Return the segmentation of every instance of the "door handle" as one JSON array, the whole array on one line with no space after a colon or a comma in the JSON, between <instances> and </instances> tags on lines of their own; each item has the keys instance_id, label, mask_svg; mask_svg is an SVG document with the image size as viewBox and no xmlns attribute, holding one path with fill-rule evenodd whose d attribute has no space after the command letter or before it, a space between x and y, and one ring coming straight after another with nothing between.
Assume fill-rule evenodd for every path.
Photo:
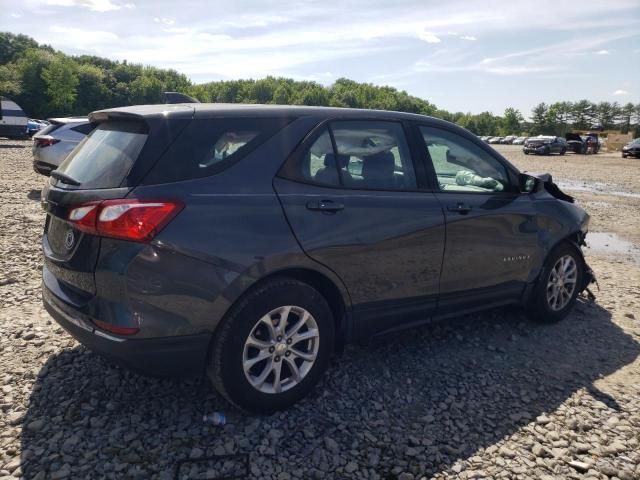
<instances>
[{"instance_id":1,"label":"door handle","mask_svg":"<svg viewBox=\"0 0 640 480\"><path fill-rule=\"evenodd\" d=\"M306 204L307 209L314 211L335 212L339 211L344 209L344 204L334 202L330 200L321 200L319 201L311 201Z\"/></svg>"},{"instance_id":2,"label":"door handle","mask_svg":"<svg viewBox=\"0 0 640 480\"><path fill-rule=\"evenodd\" d=\"M465 203L458 203L455 205L451 205L447 207L447 210L452 212L456 212L460 214L465 214L469 213L472 209L472 206L464 204Z\"/></svg>"}]
</instances>

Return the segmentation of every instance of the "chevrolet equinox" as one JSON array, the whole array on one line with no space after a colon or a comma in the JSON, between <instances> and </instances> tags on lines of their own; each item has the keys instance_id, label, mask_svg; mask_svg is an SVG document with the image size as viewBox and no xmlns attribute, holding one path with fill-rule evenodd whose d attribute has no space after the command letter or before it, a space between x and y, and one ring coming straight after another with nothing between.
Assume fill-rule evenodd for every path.
<instances>
[{"instance_id":1,"label":"chevrolet equinox","mask_svg":"<svg viewBox=\"0 0 640 480\"><path fill-rule=\"evenodd\" d=\"M309 392L327 366L330 355L348 342L435 320L502 305L522 306L529 317L547 323L565 318L593 278L581 252L590 217L557 188L550 176L523 174L489 146L465 130L447 122L415 114L333 108L207 104L182 104L127 107L98 111L88 117L95 128L52 173L43 191L42 204L47 214L44 230L43 300L47 311L73 336L90 349L141 373L160 375L206 372L220 393L240 409L263 414L288 407Z\"/></svg>"}]
</instances>

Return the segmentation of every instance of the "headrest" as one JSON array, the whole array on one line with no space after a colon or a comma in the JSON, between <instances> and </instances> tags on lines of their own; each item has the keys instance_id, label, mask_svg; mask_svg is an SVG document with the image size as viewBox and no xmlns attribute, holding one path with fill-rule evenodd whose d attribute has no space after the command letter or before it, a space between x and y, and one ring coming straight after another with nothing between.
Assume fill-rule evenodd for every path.
<instances>
[{"instance_id":1,"label":"headrest","mask_svg":"<svg viewBox=\"0 0 640 480\"><path fill-rule=\"evenodd\" d=\"M363 158L362 174L363 178L373 180L383 180L392 181L395 167L395 156L389 151L384 151Z\"/></svg>"},{"instance_id":2,"label":"headrest","mask_svg":"<svg viewBox=\"0 0 640 480\"><path fill-rule=\"evenodd\" d=\"M333 153L329 153L325 155L324 162L324 166L331 168L336 168L336 160L337 158L339 168L343 168L347 166L350 158L350 156L341 154L335 155Z\"/></svg>"}]
</instances>

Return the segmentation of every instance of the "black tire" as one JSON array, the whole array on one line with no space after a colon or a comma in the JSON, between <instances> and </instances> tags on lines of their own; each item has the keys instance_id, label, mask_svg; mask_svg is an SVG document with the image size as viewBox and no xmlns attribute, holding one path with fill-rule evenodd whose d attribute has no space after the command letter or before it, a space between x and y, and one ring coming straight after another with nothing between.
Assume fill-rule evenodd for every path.
<instances>
[{"instance_id":1,"label":"black tire","mask_svg":"<svg viewBox=\"0 0 640 480\"><path fill-rule=\"evenodd\" d=\"M309 285L287 277L280 277L268 281L244 295L224 318L214 337L207 372L217 390L230 402L244 411L259 414L269 414L289 407L300 400L310 392L325 370L334 347L335 328L332 312L324 297L316 290ZM243 367L243 352L246 341L259 319L275 309L289 305L301 307L311 314L317 325L319 333L318 351L315 361L310 369L298 384L280 393L265 393L252 386L245 374Z\"/></svg>"},{"instance_id":2,"label":"black tire","mask_svg":"<svg viewBox=\"0 0 640 480\"><path fill-rule=\"evenodd\" d=\"M628 156L626 154L622 153L622 158L626 158Z\"/></svg>"},{"instance_id":3,"label":"black tire","mask_svg":"<svg viewBox=\"0 0 640 480\"><path fill-rule=\"evenodd\" d=\"M581 253L576 246L568 242L564 242L557 246L549 253L535 286L525 306L525 312L528 318L539 323L555 323L564 319L571 311L574 305L583 281L584 271L584 259ZM575 262L577 271L575 287L571 296L567 304L561 309L555 310L551 307L547 298L547 287L551 274L552 270L558 261L567 255L571 256Z\"/></svg>"},{"instance_id":4,"label":"black tire","mask_svg":"<svg viewBox=\"0 0 640 480\"><path fill-rule=\"evenodd\" d=\"M560 153L560 155L565 155L567 150L565 149L567 148L563 148Z\"/></svg>"}]
</instances>

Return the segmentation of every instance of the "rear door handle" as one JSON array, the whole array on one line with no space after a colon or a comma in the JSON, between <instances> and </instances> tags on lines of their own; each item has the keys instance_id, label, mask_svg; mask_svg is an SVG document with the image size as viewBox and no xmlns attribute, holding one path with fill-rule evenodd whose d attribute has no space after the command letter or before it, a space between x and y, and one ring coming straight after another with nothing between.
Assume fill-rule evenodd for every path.
<instances>
[{"instance_id":1,"label":"rear door handle","mask_svg":"<svg viewBox=\"0 0 640 480\"><path fill-rule=\"evenodd\" d=\"M469 213L472 209L472 206L462 203L458 203L455 205L451 205L447 207L447 210L451 212L456 212L460 214L465 214Z\"/></svg>"},{"instance_id":2,"label":"rear door handle","mask_svg":"<svg viewBox=\"0 0 640 480\"><path fill-rule=\"evenodd\" d=\"M319 201L311 201L306 204L307 209L314 211L335 212L339 211L344 209L344 204L334 202L330 200L321 200Z\"/></svg>"}]
</instances>

